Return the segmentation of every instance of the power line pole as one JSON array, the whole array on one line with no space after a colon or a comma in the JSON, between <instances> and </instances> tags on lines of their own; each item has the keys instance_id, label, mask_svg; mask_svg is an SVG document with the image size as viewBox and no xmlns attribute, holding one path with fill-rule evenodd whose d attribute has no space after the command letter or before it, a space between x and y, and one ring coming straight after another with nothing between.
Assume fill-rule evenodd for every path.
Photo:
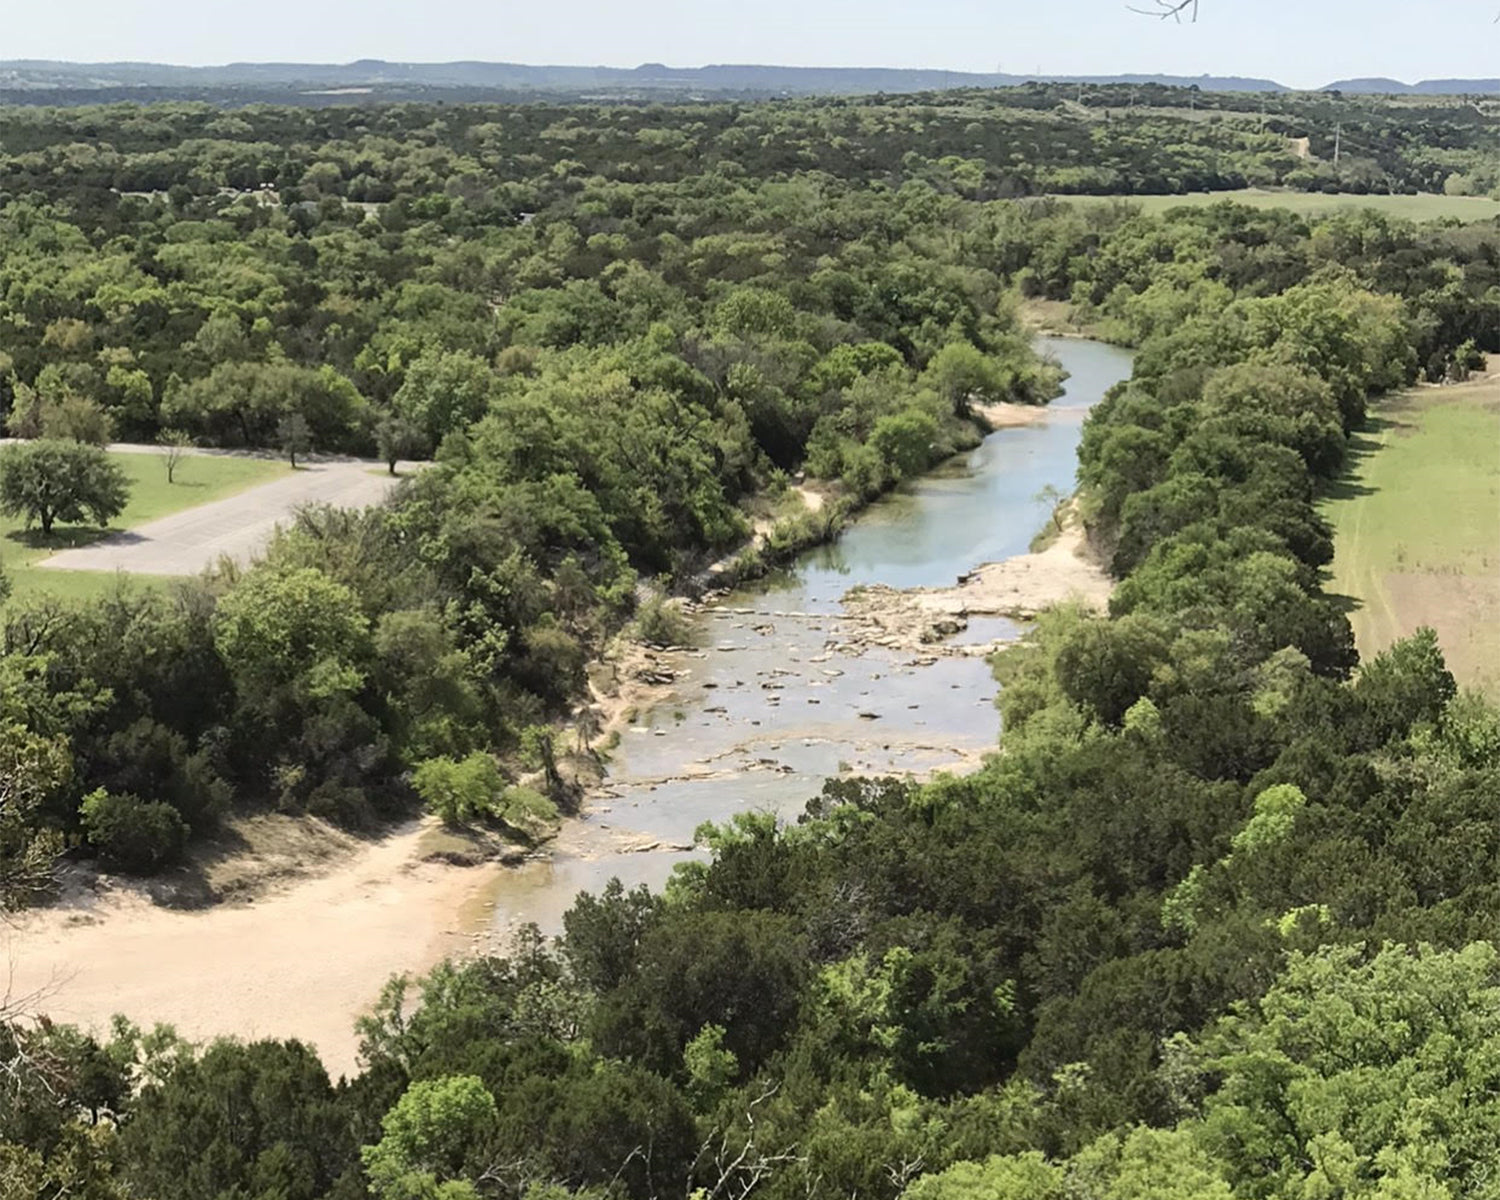
<instances>
[{"instance_id":1,"label":"power line pole","mask_svg":"<svg viewBox=\"0 0 1500 1200\"><path fill-rule=\"evenodd\" d=\"M1341 156L1341 122L1336 125L1336 136L1334 158L1333 162L1336 169L1339 165Z\"/></svg>"}]
</instances>

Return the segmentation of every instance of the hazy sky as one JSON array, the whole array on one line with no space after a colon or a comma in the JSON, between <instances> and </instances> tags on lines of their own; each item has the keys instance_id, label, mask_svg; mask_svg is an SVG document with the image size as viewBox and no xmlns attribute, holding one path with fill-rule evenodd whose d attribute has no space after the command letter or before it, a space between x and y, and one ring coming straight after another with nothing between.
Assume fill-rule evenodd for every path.
<instances>
[{"instance_id":1,"label":"hazy sky","mask_svg":"<svg viewBox=\"0 0 1500 1200\"><path fill-rule=\"evenodd\" d=\"M10 5L0 36L0 58L49 58L81 61L144 60L202 65L235 61L342 62L364 57L411 61L467 59L624 66L655 60L678 66L724 63L923 67L1006 72L1232 74L1272 77L1294 86L1318 86L1338 77L1381 75L1404 78L1500 76L1500 0L1204 0L1198 24L1166 25L1129 12L1123 0L622 0L243 0L37 0Z\"/></svg>"}]
</instances>

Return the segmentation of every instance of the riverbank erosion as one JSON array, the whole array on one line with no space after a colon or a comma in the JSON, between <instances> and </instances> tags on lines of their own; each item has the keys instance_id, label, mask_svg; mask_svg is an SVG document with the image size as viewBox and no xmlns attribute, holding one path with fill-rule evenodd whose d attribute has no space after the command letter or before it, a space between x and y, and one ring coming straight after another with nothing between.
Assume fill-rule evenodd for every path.
<instances>
[{"instance_id":1,"label":"riverbank erosion","mask_svg":"<svg viewBox=\"0 0 1500 1200\"><path fill-rule=\"evenodd\" d=\"M935 653L985 653L993 647L970 644L945 645L945 640L967 628L970 617L981 616L1026 620L1059 603L1075 602L1100 613L1107 609L1113 582L1088 545L1083 528L1071 517L1047 548L975 568L951 587L899 589L884 585L869 585L851 589L843 599L849 621L864 631L858 635L868 642L894 649L925 650Z\"/></svg>"}]
</instances>

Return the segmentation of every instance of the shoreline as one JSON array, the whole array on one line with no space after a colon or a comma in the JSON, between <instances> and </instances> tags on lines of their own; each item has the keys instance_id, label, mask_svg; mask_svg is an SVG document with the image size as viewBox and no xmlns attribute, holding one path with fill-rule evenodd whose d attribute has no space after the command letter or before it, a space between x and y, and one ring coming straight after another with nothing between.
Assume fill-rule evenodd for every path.
<instances>
[{"instance_id":1,"label":"shoreline","mask_svg":"<svg viewBox=\"0 0 1500 1200\"><path fill-rule=\"evenodd\" d=\"M942 640L963 628L971 616L1032 620L1042 611L1057 604L1077 602L1096 612L1106 611L1114 583L1088 547L1086 534L1071 508L1058 535L1045 549L973 568L950 587L899 589L880 585L852 590L842 598L848 616L864 625L871 644L935 654L946 653ZM975 648L965 646L959 652L973 652Z\"/></svg>"}]
</instances>

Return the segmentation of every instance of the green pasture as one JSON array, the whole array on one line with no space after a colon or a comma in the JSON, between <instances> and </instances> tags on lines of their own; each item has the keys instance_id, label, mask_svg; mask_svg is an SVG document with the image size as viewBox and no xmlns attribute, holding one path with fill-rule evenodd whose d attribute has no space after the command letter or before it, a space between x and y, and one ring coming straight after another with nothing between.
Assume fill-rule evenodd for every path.
<instances>
[{"instance_id":1,"label":"green pasture","mask_svg":"<svg viewBox=\"0 0 1500 1200\"><path fill-rule=\"evenodd\" d=\"M1389 400L1375 410L1369 428L1354 439L1352 468L1323 509L1335 530L1336 551L1329 590L1352 599L1351 619L1362 655L1374 653L1425 624L1437 630L1451 669L1461 682L1500 696L1500 383L1486 382L1441 389L1426 389Z\"/></svg>"}]
</instances>

